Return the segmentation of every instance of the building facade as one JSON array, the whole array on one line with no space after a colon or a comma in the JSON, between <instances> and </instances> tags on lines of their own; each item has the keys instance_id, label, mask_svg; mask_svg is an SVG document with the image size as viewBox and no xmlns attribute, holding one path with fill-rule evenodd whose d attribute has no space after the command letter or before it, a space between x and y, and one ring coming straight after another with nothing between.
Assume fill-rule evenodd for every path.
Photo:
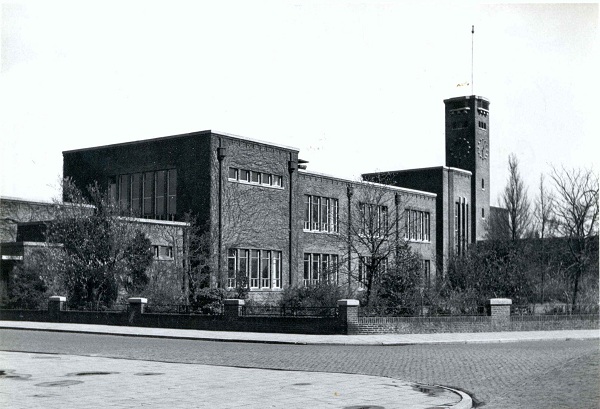
<instances>
[{"instance_id":1,"label":"building facade","mask_svg":"<svg viewBox=\"0 0 600 409\"><path fill-rule=\"evenodd\" d=\"M452 254L464 252L469 244L485 237L485 218L489 211L489 100L476 96L445 99L446 125L446 165L441 167L364 174L361 181L352 181L308 171L298 149L223 133L206 131L63 152L63 174L82 189L95 182L106 189L114 202L131 212L136 219L168 223L180 223L195 219L210 246L210 285L231 288L243 285L248 287L253 298L262 299L277 295L288 286L301 286L326 281L361 289L365 283L365 268L376 256L384 269L395 250L390 243L407 243L422 259L424 286L433 283L437 274L443 273Z\"/></svg>"}]
</instances>

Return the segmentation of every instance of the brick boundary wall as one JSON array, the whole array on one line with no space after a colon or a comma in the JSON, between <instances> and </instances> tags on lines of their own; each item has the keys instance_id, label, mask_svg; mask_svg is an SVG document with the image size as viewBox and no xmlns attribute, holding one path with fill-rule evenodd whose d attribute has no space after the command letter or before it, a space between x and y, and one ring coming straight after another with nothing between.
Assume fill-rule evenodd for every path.
<instances>
[{"instance_id":1,"label":"brick boundary wall","mask_svg":"<svg viewBox=\"0 0 600 409\"><path fill-rule=\"evenodd\" d=\"M18 321L54 322L100 325L130 326L183 329L273 333L324 334L346 334L345 327L337 317L315 317L241 316L241 310L244 300L230 300L224 305L225 313L221 315L172 314L164 313L147 313L143 310L148 300L138 298L129 300L129 308L126 312L106 311L71 311L65 310L65 301L63 296L60 301L51 299L47 311L19 310L0 310L0 320Z\"/></svg>"},{"instance_id":2,"label":"brick boundary wall","mask_svg":"<svg viewBox=\"0 0 600 409\"><path fill-rule=\"evenodd\" d=\"M224 307L224 314L212 316L188 314L145 313L146 298L131 298L127 312L102 311L104 312L70 311L65 310L66 301L64 297L50 297L47 311L17 310L0 310L0 319L10 321L33 321L125 326L226 331L317 334L347 334L352 335L375 334L400 334L508 331L529 331L575 329L599 329L599 314L565 315L510 315L510 299L492 299L488 304L488 316L415 317L359 317L359 304L357 300L338 300L338 317L312 317L242 316L243 300L226 300Z\"/></svg>"}]
</instances>

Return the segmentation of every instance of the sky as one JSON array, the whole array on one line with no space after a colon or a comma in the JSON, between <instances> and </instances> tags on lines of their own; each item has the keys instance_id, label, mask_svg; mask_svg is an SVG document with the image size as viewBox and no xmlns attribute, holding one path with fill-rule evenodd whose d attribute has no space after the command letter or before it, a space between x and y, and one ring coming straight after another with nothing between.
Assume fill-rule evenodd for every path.
<instances>
[{"instance_id":1,"label":"sky","mask_svg":"<svg viewBox=\"0 0 600 409\"><path fill-rule=\"evenodd\" d=\"M309 161L307 170L355 180L363 173L444 165L444 99L473 93L490 99L490 152L492 204L496 204L507 179L508 154L515 153L520 163L520 170L533 198L541 174L549 174L552 166L598 168L598 50L598 4L486 4L474 2L344 1L53 1L2 1L0 11L1 38L0 71L0 195L41 200L56 199L62 171L62 151L210 129L299 148L301 158Z\"/></svg>"}]
</instances>

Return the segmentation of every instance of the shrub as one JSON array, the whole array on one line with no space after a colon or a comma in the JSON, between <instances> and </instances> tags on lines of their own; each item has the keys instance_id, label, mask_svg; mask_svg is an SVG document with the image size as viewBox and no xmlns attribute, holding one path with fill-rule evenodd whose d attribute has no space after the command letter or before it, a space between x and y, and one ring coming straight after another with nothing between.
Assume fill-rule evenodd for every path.
<instances>
[{"instance_id":1,"label":"shrub","mask_svg":"<svg viewBox=\"0 0 600 409\"><path fill-rule=\"evenodd\" d=\"M191 302L192 308L205 314L216 315L221 314L223 302L227 297L227 293L224 289L218 288L201 288L195 293Z\"/></svg>"},{"instance_id":2,"label":"shrub","mask_svg":"<svg viewBox=\"0 0 600 409\"><path fill-rule=\"evenodd\" d=\"M281 306L301 308L304 307L336 307L338 299L351 298L353 294L350 294L347 287L329 283L322 282L315 285L307 286L295 286L284 289L280 303Z\"/></svg>"}]
</instances>

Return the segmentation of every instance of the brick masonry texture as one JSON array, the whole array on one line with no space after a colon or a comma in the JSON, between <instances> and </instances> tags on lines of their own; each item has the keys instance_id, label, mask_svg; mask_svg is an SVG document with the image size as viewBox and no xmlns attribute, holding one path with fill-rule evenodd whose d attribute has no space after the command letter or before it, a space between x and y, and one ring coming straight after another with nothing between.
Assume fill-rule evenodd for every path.
<instances>
[{"instance_id":1,"label":"brick masonry texture","mask_svg":"<svg viewBox=\"0 0 600 409\"><path fill-rule=\"evenodd\" d=\"M206 330L315 334L347 334L351 335L370 334L407 334L453 332L535 331L540 330L599 329L599 315L546 316L514 316L496 323L492 316L430 317L359 317L357 308L339 307L339 318L285 317L245 317L206 316L179 314L156 314L150 313L138 314L111 312L60 311L58 317L54 317L46 311L0 310L0 319L12 321L51 321L69 323L109 325L123 325L149 327Z\"/></svg>"}]
</instances>

